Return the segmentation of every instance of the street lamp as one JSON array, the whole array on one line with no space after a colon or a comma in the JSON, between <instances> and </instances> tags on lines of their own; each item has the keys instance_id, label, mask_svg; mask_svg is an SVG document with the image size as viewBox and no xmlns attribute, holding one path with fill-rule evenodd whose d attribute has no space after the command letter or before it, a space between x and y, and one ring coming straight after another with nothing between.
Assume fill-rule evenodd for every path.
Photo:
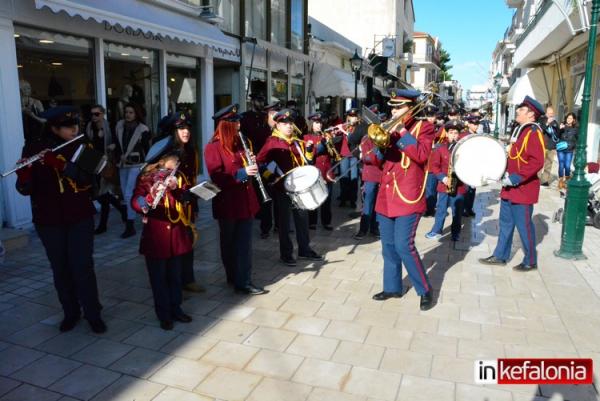
<instances>
[{"instance_id":1,"label":"street lamp","mask_svg":"<svg viewBox=\"0 0 600 401\"><path fill-rule=\"evenodd\" d=\"M354 54L350 59L351 68L352 70L355 74L355 86L354 99L353 104L354 102L354 107L358 107L357 91L359 78L360 78L360 71L362 66L363 60L358 54L356 48Z\"/></svg>"},{"instance_id":2,"label":"street lamp","mask_svg":"<svg viewBox=\"0 0 600 401\"><path fill-rule=\"evenodd\" d=\"M499 134L498 120L499 114L499 110L500 90L500 86L502 82L502 74L499 72L494 76L493 81L494 85L496 89L496 105L495 122L495 126L493 134L496 139L498 138Z\"/></svg>"},{"instance_id":3,"label":"street lamp","mask_svg":"<svg viewBox=\"0 0 600 401\"><path fill-rule=\"evenodd\" d=\"M592 4L585 73L582 101L582 116L580 122L574 161L575 169L573 179L568 181L560 248L555 254L561 258L578 260L586 258L582 251L586 220L588 195L590 184L586 179L584 170L586 163L587 134L592 83L592 78L596 45L596 38L598 19L600 15L600 0L593 0Z\"/></svg>"}]
</instances>

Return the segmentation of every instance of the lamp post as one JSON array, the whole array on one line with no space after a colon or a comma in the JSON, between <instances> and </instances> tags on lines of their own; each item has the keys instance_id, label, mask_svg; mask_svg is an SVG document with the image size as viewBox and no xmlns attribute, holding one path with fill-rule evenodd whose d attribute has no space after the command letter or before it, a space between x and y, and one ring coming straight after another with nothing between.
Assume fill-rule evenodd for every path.
<instances>
[{"instance_id":1,"label":"lamp post","mask_svg":"<svg viewBox=\"0 0 600 401\"><path fill-rule=\"evenodd\" d=\"M495 126L493 134L496 139L498 138L499 134L498 120L499 114L500 91L500 87L502 80L502 74L499 72L494 76L493 81L494 85L496 89L496 103L495 122Z\"/></svg>"},{"instance_id":2,"label":"lamp post","mask_svg":"<svg viewBox=\"0 0 600 401\"><path fill-rule=\"evenodd\" d=\"M351 66L352 70L355 74L355 89L354 94L353 107L358 107L357 91L358 83L360 76L360 71L362 66L363 60L358 54L356 48L354 54L350 59Z\"/></svg>"},{"instance_id":3,"label":"lamp post","mask_svg":"<svg viewBox=\"0 0 600 401\"><path fill-rule=\"evenodd\" d=\"M554 255L567 259L577 260L586 258L582 251L586 220L588 193L591 184L585 179L584 170L586 163L587 134L592 83L592 77L596 44L597 25L600 14L600 0L593 0L591 11L591 21L588 42L584 86L582 100L582 112L577 143L575 151L575 169L573 179L568 181L564 218L563 222L560 248Z\"/></svg>"}]
</instances>

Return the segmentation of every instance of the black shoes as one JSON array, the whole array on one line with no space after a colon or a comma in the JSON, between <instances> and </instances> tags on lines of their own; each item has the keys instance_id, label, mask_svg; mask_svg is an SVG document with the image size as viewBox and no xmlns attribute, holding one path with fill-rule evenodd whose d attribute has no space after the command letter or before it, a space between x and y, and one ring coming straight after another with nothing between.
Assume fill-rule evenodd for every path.
<instances>
[{"instance_id":1,"label":"black shoes","mask_svg":"<svg viewBox=\"0 0 600 401\"><path fill-rule=\"evenodd\" d=\"M73 330L80 318L78 317L73 318L69 318L65 317L62 321L59 327L60 332L67 332Z\"/></svg>"},{"instance_id":2,"label":"black shoes","mask_svg":"<svg viewBox=\"0 0 600 401\"><path fill-rule=\"evenodd\" d=\"M174 316L174 320L184 323L188 323L192 321L192 317L182 312L183 313L178 314ZM162 325L161 326L162 328Z\"/></svg>"},{"instance_id":3,"label":"black shoes","mask_svg":"<svg viewBox=\"0 0 600 401\"><path fill-rule=\"evenodd\" d=\"M252 284L249 284L249 285L243 288L236 288L235 291L236 293L248 295L260 295L268 293L269 291L261 287L258 287Z\"/></svg>"},{"instance_id":4,"label":"black shoes","mask_svg":"<svg viewBox=\"0 0 600 401\"><path fill-rule=\"evenodd\" d=\"M354 239L359 240L363 239L366 235L366 232L360 231L358 231L353 237Z\"/></svg>"},{"instance_id":5,"label":"black shoes","mask_svg":"<svg viewBox=\"0 0 600 401\"><path fill-rule=\"evenodd\" d=\"M316 230L316 225L309 225L309 229L312 230Z\"/></svg>"},{"instance_id":6,"label":"black shoes","mask_svg":"<svg viewBox=\"0 0 600 401\"><path fill-rule=\"evenodd\" d=\"M136 233L136 231L134 225L134 220L127 220L126 224L126 228L124 232L122 233L120 237L123 239L131 237L135 235Z\"/></svg>"},{"instance_id":7,"label":"black shoes","mask_svg":"<svg viewBox=\"0 0 600 401\"><path fill-rule=\"evenodd\" d=\"M401 298L403 294L401 293L403 292L387 292L383 291L372 296L372 299L378 301L382 301L386 300L390 298Z\"/></svg>"},{"instance_id":8,"label":"black shoes","mask_svg":"<svg viewBox=\"0 0 600 401\"><path fill-rule=\"evenodd\" d=\"M549 185L549 182L544 182L539 185L546 187L549 187L550 183Z\"/></svg>"},{"instance_id":9,"label":"black shoes","mask_svg":"<svg viewBox=\"0 0 600 401\"><path fill-rule=\"evenodd\" d=\"M473 211L472 210L468 211L464 211L463 213L463 217L475 217L476 215L477 214Z\"/></svg>"},{"instance_id":10,"label":"black shoes","mask_svg":"<svg viewBox=\"0 0 600 401\"><path fill-rule=\"evenodd\" d=\"M267 239L269 236L269 232L261 232L260 237L262 239Z\"/></svg>"},{"instance_id":11,"label":"black shoes","mask_svg":"<svg viewBox=\"0 0 600 401\"><path fill-rule=\"evenodd\" d=\"M312 260L317 261L323 260L323 256L320 255L315 252L316 251L310 250L308 253L304 254L299 254L298 257L300 259Z\"/></svg>"},{"instance_id":12,"label":"black shoes","mask_svg":"<svg viewBox=\"0 0 600 401\"><path fill-rule=\"evenodd\" d=\"M506 261L504 260L498 259L494 256L493 255L486 258L480 258L479 261L480 263L488 265L506 265Z\"/></svg>"},{"instance_id":13,"label":"black shoes","mask_svg":"<svg viewBox=\"0 0 600 401\"><path fill-rule=\"evenodd\" d=\"M173 322L171 321L161 321L160 324L161 329L168 331L172 330L174 326Z\"/></svg>"},{"instance_id":14,"label":"black shoes","mask_svg":"<svg viewBox=\"0 0 600 401\"><path fill-rule=\"evenodd\" d=\"M520 263L520 264L513 267L513 270L522 272L536 270L537 268L537 264L527 265L523 263Z\"/></svg>"},{"instance_id":15,"label":"black shoes","mask_svg":"<svg viewBox=\"0 0 600 401\"><path fill-rule=\"evenodd\" d=\"M107 229L106 225L100 225L95 229L94 234L97 235L104 233L108 230Z\"/></svg>"},{"instance_id":16,"label":"black shoes","mask_svg":"<svg viewBox=\"0 0 600 401\"><path fill-rule=\"evenodd\" d=\"M292 257L280 257L280 261L285 264L289 266L296 266L297 264L296 260Z\"/></svg>"},{"instance_id":17,"label":"black shoes","mask_svg":"<svg viewBox=\"0 0 600 401\"><path fill-rule=\"evenodd\" d=\"M433 300L432 293L433 292L429 291L428 292L421 296L420 303L420 310L425 311L431 309L433 306Z\"/></svg>"},{"instance_id":18,"label":"black shoes","mask_svg":"<svg viewBox=\"0 0 600 401\"><path fill-rule=\"evenodd\" d=\"M107 331L107 327L103 320L100 318L96 319L98 320L94 320L88 321L92 331L97 334L99 334L103 333Z\"/></svg>"},{"instance_id":19,"label":"black shoes","mask_svg":"<svg viewBox=\"0 0 600 401\"><path fill-rule=\"evenodd\" d=\"M333 226L328 224L329 225L323 225L323 228L328 231L332 231L334 229Z\"/></svg>"}]
</instances>

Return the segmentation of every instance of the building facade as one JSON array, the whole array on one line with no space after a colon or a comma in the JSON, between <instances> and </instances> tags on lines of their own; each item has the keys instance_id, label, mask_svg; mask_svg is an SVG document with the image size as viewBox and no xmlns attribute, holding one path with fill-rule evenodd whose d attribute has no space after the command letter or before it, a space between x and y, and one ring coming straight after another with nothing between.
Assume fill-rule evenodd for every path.
<instances>
[{"instance_id":1,"label":"building facade","mask_svg":"<svg viewBox=\"0 0 600 401\"><path fill-rule=\"evenodd\" d=\"M306 108L305 78L309 67L307 32L307 0L134 0L126 1L62 0L5 0L0 3L0 38L5 54L0 60L0 85L3 95L0 99L0 115L17 117L0 119L0 170L5 171L14 165L26 139L36 135L43 122L38 114L55 105L73 105L80 109L83 124L88 120L91 106L98 103L106 107L109 123L113 125L122 117L123 105L129 101L137 103L142 107L146 125L156 134L159 119L170 112L185 110L192 115L196 142L200 151L211 138L214 128L212 117L216 109L237 101L244 107L249 93L262 92L270 99L297 100L301 108ZM31 225L30 203L13 189L16 177L12 175L0 181L0 221L7 227L25 227Z\"/></svg>"},{"instance_id":2,"label":"building facade","mask_svg":"<svg viewBox=\"0 0 600 401\"><path fill-rule=\"evenodd\" d=\"M439 65L440 55L441 43L437 37L433 37L427 33L423 32L415 32L413 36L414 45L413 49L413 68L411 84L417 89L422 91L430 87L431 83L440 81L441 70Z\"/></svg>"}]
</instances>

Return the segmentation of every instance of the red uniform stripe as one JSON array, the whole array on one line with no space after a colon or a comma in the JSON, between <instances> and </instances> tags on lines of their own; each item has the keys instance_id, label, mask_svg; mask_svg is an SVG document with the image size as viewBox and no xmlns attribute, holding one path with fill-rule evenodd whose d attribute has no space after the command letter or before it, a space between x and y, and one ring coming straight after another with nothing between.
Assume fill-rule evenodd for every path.
<instances>
[{"instance_id":1,"label":"red uniform stripe","mask_svg":"<svg viewBox=\"0 0 600 401\"><path fill-rule=\"evenodd\" d=\"M425 275L424 267L421 261L417 252L416 253L416 248L414 244L414 240L419 220L420 220L420 216L417 216L413 225L411 232L411 236L412 240L410 244L409 243L410 252L416 265L424 287L426 291L430 291Z\"/></svg>"}]
</instances>

